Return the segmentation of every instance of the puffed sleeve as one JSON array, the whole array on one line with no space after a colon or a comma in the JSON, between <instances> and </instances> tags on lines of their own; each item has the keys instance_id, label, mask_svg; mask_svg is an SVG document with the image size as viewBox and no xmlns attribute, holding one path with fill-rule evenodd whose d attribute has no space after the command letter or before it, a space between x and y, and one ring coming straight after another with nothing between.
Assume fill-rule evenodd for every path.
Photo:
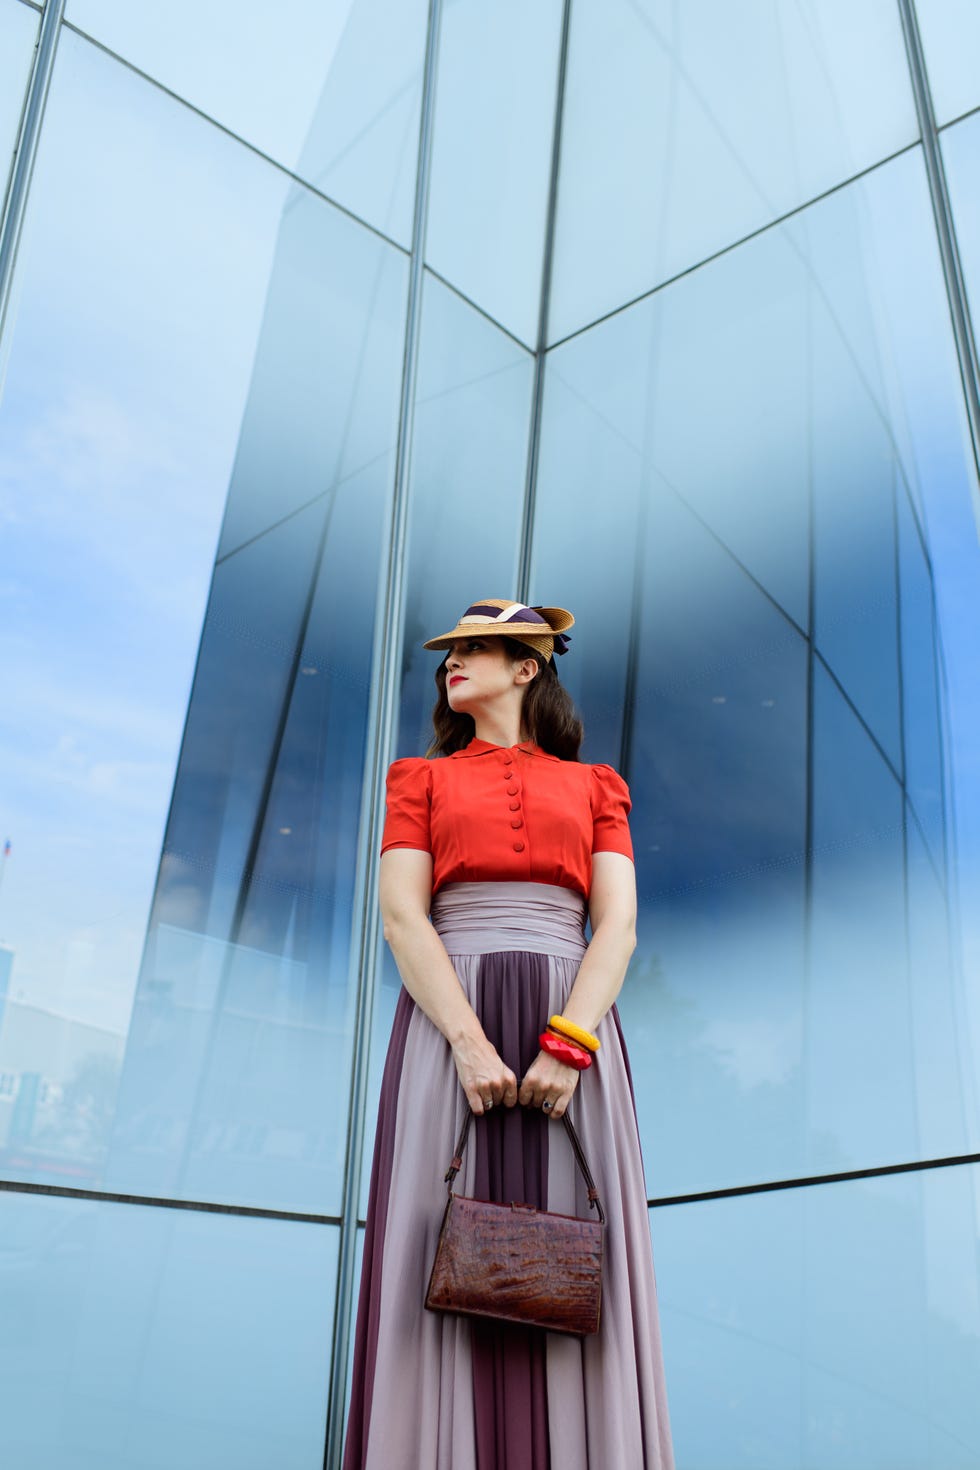
<instances>
[{"instance_id":1,"label":"puffed sleeve","mask_svg":"<svg viewBox=\"0 0 980 1470\"><path fill-rule=\"evenodd\" d=\"M386 817L383 832L381 854L393 848L407 848L431 852L430 825L431 795L431 764L425 758L407 758L396 761L389 767L386 783Z\"/></svg>"},{"instance_id":2,"label":"puffed sleeve","mask_svg":"<svg viewBox=\"0 0 980 1470\"><path fill-rule=\"evenodd\" d=\"M610 851L620 853L632 859L633 850L627 817L632 805L627 784L611 766L600 764L592 767L593 853Z\"/></svg>"}]
</instances>

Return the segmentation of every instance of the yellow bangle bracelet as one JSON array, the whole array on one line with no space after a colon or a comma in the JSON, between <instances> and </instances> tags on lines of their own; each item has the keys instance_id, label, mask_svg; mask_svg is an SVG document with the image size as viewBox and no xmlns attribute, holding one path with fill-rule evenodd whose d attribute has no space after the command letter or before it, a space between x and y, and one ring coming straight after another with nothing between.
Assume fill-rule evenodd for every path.
<instances>
[{"instance_id":1,"label":"yellow bangle bracelet","mask_svg":"<svg viewBox=\"0 0 980 1470\"><path fill-rule=\"evenodd\" d=\"M550 1017L549 1026L569 1040L582 1046L591 1052L597 1052L601 1044L596 1036L560 1015Z\"/></svg>"}]
</instances>

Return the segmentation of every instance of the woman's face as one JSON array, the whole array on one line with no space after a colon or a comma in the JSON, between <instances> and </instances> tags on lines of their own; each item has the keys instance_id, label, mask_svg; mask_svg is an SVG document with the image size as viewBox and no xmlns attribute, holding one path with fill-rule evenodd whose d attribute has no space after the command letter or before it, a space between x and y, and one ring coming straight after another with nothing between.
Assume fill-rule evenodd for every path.
<instances>
[{"instance_id":1,"label":"woman's face","mask_svg":"<svg viewBox=\"0 0 980 1470\"><path fill-rule=\"evenodd\" d=\"M454 712L469 713L499 699L513 698L516 691L523 698L523 689L530 680L520 672L534 659L514 661L508 656L499 638L491 637L485 639L475 637L455 640L445 659L447 701Z\"/></svg>"}]
</instances>

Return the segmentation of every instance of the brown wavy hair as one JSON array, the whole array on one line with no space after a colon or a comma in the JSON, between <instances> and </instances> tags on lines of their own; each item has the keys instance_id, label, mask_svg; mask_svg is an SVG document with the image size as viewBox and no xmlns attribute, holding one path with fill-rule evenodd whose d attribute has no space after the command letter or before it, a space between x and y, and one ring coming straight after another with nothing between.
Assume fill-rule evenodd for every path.
<instances>
[{"instance_id":1,"label":"brown wavy hair","mask_svg":"<svg viewBox=\"0 0 980 1470\"><path fill-rule=\"evenodd\" d=\"M553 660L546 660L529 645L501 635L500 640L507 656L515 662L533 656L538 664L538 672L526 688L521 713L521 722L527 739L561 760L577 761L585 730L568 693L559 682ZM475 736L475 723L471 715L453 712L448 701L445 657L436 668L435 678L438 694L432 714L434 737L426 753L429 758L449 755L466 747Z\"/></svg>"}]
</instances>

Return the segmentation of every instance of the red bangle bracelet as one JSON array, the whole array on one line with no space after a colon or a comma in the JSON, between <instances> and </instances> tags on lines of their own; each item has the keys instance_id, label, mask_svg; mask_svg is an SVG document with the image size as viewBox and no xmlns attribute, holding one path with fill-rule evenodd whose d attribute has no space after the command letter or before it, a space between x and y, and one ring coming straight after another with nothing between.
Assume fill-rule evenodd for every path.
<instances>
[{"instance_id":1,"label":"red bangle bracelet","mask_svg":"<svg viewBox=\"0 0 980 1470\"><path fill-rule=\"evenodd\" d=\"M539 1037L540 1048L557 1059L581 1071L592 1065L592 1056L584 1049L549 1031L545 1031Z\"/></svg>"}]
</instances>

